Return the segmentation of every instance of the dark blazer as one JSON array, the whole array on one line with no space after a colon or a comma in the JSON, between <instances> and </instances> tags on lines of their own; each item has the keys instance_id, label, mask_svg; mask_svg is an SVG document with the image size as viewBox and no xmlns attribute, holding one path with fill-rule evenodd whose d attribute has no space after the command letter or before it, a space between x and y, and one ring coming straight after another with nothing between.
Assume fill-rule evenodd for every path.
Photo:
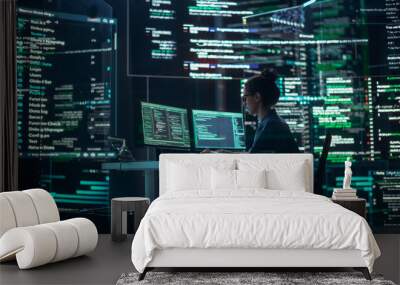
<instances>
[{"instance_id":1,"label":"dark blazer","mask_svg":"<svg viewBox=\"0 0 400 285\"><path fill-rule=\"evenodd\" d=\"M259 123L257 128L255 134L252 146L247 150L251 153L300 153L296 142L286 122L281 118L279 116L273 108Z\"/></svg>"}]
</instances>

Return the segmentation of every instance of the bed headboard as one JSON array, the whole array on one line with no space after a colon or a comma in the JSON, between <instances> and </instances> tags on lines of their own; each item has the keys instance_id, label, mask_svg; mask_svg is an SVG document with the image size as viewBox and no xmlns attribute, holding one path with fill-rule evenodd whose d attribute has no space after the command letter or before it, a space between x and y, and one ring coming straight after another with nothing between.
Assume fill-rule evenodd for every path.
<instances>
[{"instance_id":1,"label":"bed headboard","mask_svg":"<svg viewBox=\"0 0 400 285\"><path fill-rule=\"evenodd\" d=\"M313 154L247 154L241 153L239 154L161 154L159 160L159 194L160 196L167 192L168 178L169 180L168 170L171 171L171 165L178 164L184 165L188 167L193 166L211 166L223 163L234 165L235 169L241 169L244 167L251 167L271 169L278 169L280 172L285 173L285 179L299 179L294 176L290 177L292 171L284 171L292 169L296 165L301 165L304 169L303 173L304 173L305 188L306 192L313 193Z\"/></svg>"}]
</instances>

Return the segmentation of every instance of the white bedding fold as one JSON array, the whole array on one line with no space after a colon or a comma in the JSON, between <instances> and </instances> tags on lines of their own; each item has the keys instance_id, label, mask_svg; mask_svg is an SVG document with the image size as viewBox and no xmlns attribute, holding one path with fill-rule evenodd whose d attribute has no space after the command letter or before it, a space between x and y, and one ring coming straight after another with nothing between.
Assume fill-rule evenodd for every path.
<instances>
[{"instance_id":1,"label":"white bedding fold","mask_svg":"<svg viewBox=\"0 0 400 285\"><path fill-rule=\"evenodd\" d=\"M136 269L141 273L151 260L155 249L176 248L255 248L326 249L359 249L367 266L371 272L374 261L381 254L367 222L360 216L335 204L325 197L305 192L249 189L237 191L212 193L195 191L186 191L178 193L167 193L153 202L145 216L141 222L132 244L132 261Z\"/></svg>"}]
</instances>

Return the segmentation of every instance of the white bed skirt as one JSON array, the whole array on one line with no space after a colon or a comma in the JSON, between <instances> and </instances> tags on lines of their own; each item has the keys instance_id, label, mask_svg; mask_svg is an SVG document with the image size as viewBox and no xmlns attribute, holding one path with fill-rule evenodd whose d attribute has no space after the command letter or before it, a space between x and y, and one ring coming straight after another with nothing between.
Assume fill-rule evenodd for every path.
<instances>
[{"instance_id":1,"label":"white bed skirt","mask_svg":"<svg viewBox=\"0 0 400 285\"><path fill-rule=\"evenodd\" d=\"M170 248L172 249L155 250L153 259L146 267L245 267L366 267L365 261L362 259L360 250L339 250L317 249L197 249L189 248L185 249L177 248Z\"/></svg>"}]
</instances>

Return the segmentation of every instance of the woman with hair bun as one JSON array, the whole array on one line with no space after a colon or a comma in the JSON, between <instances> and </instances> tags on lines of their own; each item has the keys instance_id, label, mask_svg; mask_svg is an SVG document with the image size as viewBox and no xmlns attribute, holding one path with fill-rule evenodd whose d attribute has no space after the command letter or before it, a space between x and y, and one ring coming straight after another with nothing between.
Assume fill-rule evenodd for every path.
<instances>
[{"instance_id":1,"label":"woman with hair bun","mask_svg":"<svg viewBox=\"0 0 400 285\"><path fill-rule=\"evenodd\" d=\"M298 153L299 151L297 144L286 122L279 116L273 106L279 101L280 92L275 82L277 77L274 73L267 70L264 70L261 74L249 78L245 84L244 91L243 102L250 114L257 116L258 123L253 142L248 151L251 153Z\"/></svg>"}]
</instances>

